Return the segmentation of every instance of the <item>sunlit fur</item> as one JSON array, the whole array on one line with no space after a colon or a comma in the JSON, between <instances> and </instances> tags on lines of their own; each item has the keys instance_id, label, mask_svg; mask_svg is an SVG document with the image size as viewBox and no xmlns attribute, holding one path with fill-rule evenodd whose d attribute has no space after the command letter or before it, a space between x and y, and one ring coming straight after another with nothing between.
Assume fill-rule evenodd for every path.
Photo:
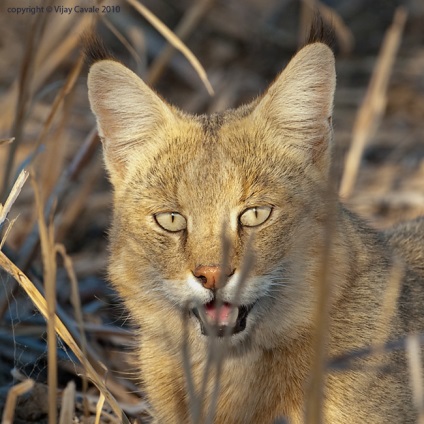
<instances>
[{"instance_id":1,"label":"sunlit fur","mask_svg":"<svg viewBox=\"0 0 424 424\"><path fill-rule=\"evenodd\" d=\"M193 116L185 114L163 101L132 72L114 60L102 60L93 64L88 75L89 97L103 143L106 164L114 189L114 214L110 238L110 278L140 329L139 360L140 375L158 424L189 423L189 401L182 359L185 323L195 388L200 389L210 338L201 334L199 323L189 311L194 305L209 302L213 296L192 274L198 265L216 265L222 263L222 225L231 244L228 262L235 273L217 294L223 301L234 303L248 239L252 237L253 262L237 303L245 305L254 304L245 330L229 338L227 355L223 367L214 424L269 424L283 415L293 423L302 423L306 389L313 353L312 342L316 329L315 314L323 260L327 261L331 285L329 355L337 355L370 345L376 340L395 339L412 326L409 316L414 317L414 329L420 328L422 303L423 220L399 229L392 237L411 270L406 271L391 303L384 300L394 261L385 235L374 232L341 205L334 195L330 177L332 133L331 122L335 84L334 56L326 44L314 43L302 48L263 96L247 106L210 116ZM385 355L385 360L391 363L390 373L376 372L381 360L367 359L357 363L359 370L329 374L326 380L324 410L325 422L341 424L368 423L413 423L415 418L402 356ZM271 216L262 224L252 228L240 225L239 217L248 207L272 206ZM187 229L179 232L169 232L159 226L153 216L159 212L179 212L187 221ZM210 377L203 400L207 406L211 401L212 382ZM332 237L327 258L323 257L330 224ZM414 313L405 302L414 297Z\"/></svg>"}]
</instances>

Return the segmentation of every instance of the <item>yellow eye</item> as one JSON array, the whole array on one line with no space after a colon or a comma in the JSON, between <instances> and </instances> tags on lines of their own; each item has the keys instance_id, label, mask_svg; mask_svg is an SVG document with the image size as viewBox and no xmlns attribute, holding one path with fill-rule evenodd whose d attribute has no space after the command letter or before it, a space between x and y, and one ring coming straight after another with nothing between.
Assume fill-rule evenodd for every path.
<instances>
[{"instance_id":1,"label":"yellow eye","mask_svg":"<svg viewBox=\"0 0 424 424\"><path fill-rule=\"evenodd\" d=\"M171 232L178 232L187 228L187 220L180 214L176 212L164 212L160 213L154 215L156 221L159 226L164 229Z\"/></svg>"},{"instance_id":2,"label":"yellow eye","mask_svg":"<svg viewBox=\"0 0 424 424\"><path fill-rule=\"evenodd\" d=\"M244 226L249 227L253 227L258 226L265 222L269 217L271 213L272 208L268 206L257 206L259 207L254 207L246 209L240 216L240 223Z\"/></svg>"}]
</instances>

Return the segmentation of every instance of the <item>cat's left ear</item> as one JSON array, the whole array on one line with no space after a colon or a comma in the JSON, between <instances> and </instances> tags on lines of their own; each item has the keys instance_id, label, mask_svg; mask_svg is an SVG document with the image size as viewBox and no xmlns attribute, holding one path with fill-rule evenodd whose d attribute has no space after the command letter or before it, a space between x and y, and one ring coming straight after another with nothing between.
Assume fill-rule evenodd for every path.
<instances>
[{"instance_id":1,"label":"cat's left ear","mask_svg":"<svg viewBox=\"0 0 424 424\"><path fill-rule=\"evenodd\" d=\"M332 136L332 127L331 123L336 79L334 55L329 47L322 43L314 43L304 47L295 55L281 74L269 88L254 110L254 116L261 120L265 118L273 129L280 137L282 144L290 144L298 151L299 159L303 161L307 160L317 163L323 160L322 167L329 167L328 151Z\"/></svg>"},{"instance_id":2,"label":"cat's left ear","mask_svg":"<svg viewBox=\"0 0 424 424\"><path fill-rule=\"evenodd\" d=\"M171 125L175 122L175 116L170 107L134 73L121 64L112 60L101 60L91 66L88 76L88 91L91 108L96 117L99 134L103 142L105 162L113 182L120 181L127 172L128 164L138 155L147 150L150 142L154 140L159 128Z\"/></svg>"}]
</instances>

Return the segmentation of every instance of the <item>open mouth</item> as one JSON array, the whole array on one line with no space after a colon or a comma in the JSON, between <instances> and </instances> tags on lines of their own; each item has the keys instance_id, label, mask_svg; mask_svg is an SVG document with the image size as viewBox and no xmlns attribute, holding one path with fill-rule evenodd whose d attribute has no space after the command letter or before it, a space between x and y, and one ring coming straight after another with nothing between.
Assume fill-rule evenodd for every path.
<instances>
[{"instance_id":1,"label":"open mouth","mask_svg":"<svg viewBox=\"0 0 424 424\"><path fill-rule=\"evenodd\" d=\"M215 299L212 301L192 310L193 313L200 322L202 335L214 335L218 337L229 336L242 332L246 327L246 323L247 317L253 306L254 305L243 306L245 305L238 306L225 302L219 304Z\"/></svg>"}]
</instances>

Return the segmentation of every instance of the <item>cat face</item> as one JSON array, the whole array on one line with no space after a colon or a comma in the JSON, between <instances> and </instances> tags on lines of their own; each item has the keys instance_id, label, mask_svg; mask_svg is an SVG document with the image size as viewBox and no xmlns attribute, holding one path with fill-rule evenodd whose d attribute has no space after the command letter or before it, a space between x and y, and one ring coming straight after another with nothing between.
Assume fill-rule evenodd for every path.
<instances>
[{"instance_id":1,"label":"cat face","mask_svg":"<svg viewBox=\"0 0 424 424\"><path fill-rule=\"evenodd\" d=\"M89 76L89 96L103 142L106 163L114 188L114 217L111 235L111 280L125 300L135 320L146 333L178 335L183 331L181 322L188 326L191 339L204 340L213 335L227 335L231 349L246 349L253 345L271 347L276 338L293 336L295 327L301 330L311 319L315 298L314 281L318 267L314 259L322 247L322 224L325 212L323 198L328 178L332 103L335 81L333 56L327 46L318 43L303 48L261 99L239 109L205 117L188 116L165 103L129 70L116 62L105 60L92 65Z\"/></svg>"}]
</instances>

